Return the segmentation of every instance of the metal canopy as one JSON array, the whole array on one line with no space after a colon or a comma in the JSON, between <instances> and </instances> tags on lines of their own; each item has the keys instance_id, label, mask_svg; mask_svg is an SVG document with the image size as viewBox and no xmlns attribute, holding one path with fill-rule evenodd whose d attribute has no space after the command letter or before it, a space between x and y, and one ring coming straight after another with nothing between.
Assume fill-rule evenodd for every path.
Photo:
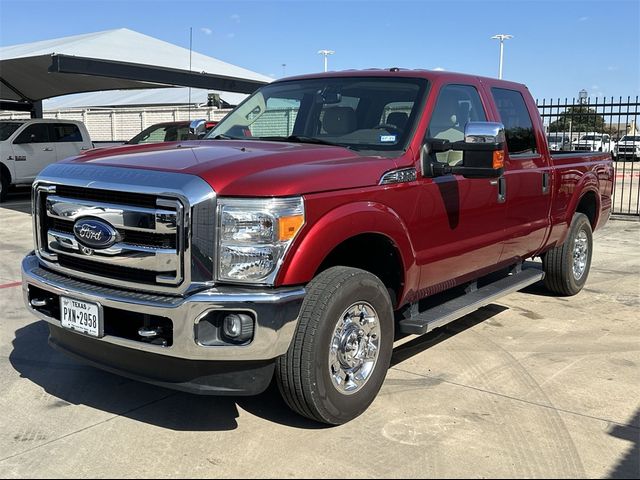
<instances>
[{"instance_id":1,"label":"metal canopy","mask_svg":"<svg viewBox=\"0 0 640 480\"><path fill-rule=\"evenodd\" d=\"M273 81L270 77L194 52L192 52L190 69L190 50L126 29L113 30L0 48L0 106L11 105L7 101L19 102L19 106L33 104L47 98L74 93L108 90L142 89L172 86L184 86L242 93L251 93L260 86Z\"/></svg>"}]
</instances>

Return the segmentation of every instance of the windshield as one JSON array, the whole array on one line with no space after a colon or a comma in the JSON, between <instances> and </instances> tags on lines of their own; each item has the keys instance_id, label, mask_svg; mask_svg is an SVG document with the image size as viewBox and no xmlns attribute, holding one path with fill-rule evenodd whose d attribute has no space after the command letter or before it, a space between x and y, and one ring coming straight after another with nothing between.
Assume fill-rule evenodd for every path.
<instances>
[{"instance_id":1,"label":"windshield","mask_svg":"<svg viewBox=\"0 0 640 480\"><path fill-rule=\"evenodd\" d=\"M596 141L601 141L602 139L602 137L601 136L589 135L584 135L581 139L581 140Z\"/></svg>"},{"instance_id":2,"label":"windshield","mask_svg":"<svg viewBox=\"0 0 640 480\"><path fill-rule=\"evenodd\" d=\"M262 87L226 117L207 135L206 139L235 139L285 141L310 143L335 144L356 150L399 151L405 149L423 101L428 81L424 79L373 77L346 77L302 80L279 82Z\"/></svg>"},{"instance_id":3,"label":"windshield","mask_svg":"<svg viewBox=\"0 0 640 480\"><path fill-rule=\"evenodd\" d=\"M0 122L0 141L7 140L22 124L22 122Z\"/></svg>"},{"instance_id":4,"label":"windshield","mask_svg":"<svg viewBox=\"0 0 640 480\"><path fill-rule=\"evenodd\" d=\"M162 124L152 125L135 136L126 143L129 144L143 144L176 141L187 140L192 138L189 128L189 123L183 123L179 124Z\"/></svg>"},{"instance_id":5,"label":"windshield","mask_svg":"<svg viewBox=\"0 0 640 480\"><path fill-rule=\"evenodd\" d=\"M640 136L636 136L626 135L619 140L622 142L640 142Z\"/></svg>"}]
</instances>

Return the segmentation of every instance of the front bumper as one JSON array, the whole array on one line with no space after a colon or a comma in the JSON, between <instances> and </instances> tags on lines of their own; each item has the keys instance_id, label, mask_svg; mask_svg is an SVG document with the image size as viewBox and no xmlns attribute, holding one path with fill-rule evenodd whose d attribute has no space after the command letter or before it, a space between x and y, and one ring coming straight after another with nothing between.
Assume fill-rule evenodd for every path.
<instances>
[{"instance_id":1,"label":"front bumper","mask_svg":"<svg viewBox=\"0 0 640 480\"><path fill-rule=\"evenodd\" d=\"M142 380L163 384L162 371L178 371L181 360L186 370L196 372L206 363L215 362L219 365L208 365L216 371L225 371L225 364L233 363L232 371L243 362L248 362L264 373L272 367L273 360L287 351L294 334L305 291L302 287L252 289L239 287L216 287L184 297L161 295L124 290L93 284L55 273L42 267L34 254L30 254L22 261L23 294L26 306L35 315L52 325L50 341L53 345L100 367ZM54 309L38 308L31 305L32 296L42 296L43 292L51 296L54 305L61 295L98 304L113 315L149 315L169 319L172 324L172 341L170 346L155 345L141 339L129 338L107 333L101 338L94 338L62 328L59 316ZM255 319L254 339L247 345L202 345L196 337L196 324L208 311L251 311ZM174 378L167 373L168 386L202 393L203 388L185 378ZM170 367L155 369L154 375L147 375L137 367L141 362ZM115 362L116 357L136 357L134 362ZM185 382L195 384L195 388L181 388L174 386ZM243 393L235 386L231 389L238 394ZM250 385L245 393L254 393ZM105 328L109 321L105 314ZM131 355L122 355L128 351Z\"/></svg>"}]
</instances>

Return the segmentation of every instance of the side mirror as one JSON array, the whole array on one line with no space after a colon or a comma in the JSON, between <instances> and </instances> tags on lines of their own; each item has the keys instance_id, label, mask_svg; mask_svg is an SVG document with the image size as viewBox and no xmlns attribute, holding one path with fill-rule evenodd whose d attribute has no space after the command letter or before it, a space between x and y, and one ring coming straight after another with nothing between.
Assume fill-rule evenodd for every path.
<instances>
[{"instance_id":1,"label":"side mirror","mask_svg":"<svg viewBox=\"0 0 640 480\"><path fill-rule=\"evenodd\" d=\"M195 138L201 137L206 131L205 129L206 121L203 119L198 119L200 120L195 120L190 123L189 128L189 133Z\"/></svg>"},{"instance_id":2,"label":"side mirror","mask_svg":"<svg viewBox=\"0 0 640 480\"><path fill-rule=\"evenodd\" d=\"M504 171L504 148L505 138L504 127L501 123L487 122L469 122L465 127L464 140L456 142L438 139L428 139L421 156L423 175L431 177L450 174L459 174L467 178L489 178L500 177ZM445 152L450 150L463 151L462 165L450 165L445 163L437 162L429 153L434 152Z\"/></svg>"}]
</instances>

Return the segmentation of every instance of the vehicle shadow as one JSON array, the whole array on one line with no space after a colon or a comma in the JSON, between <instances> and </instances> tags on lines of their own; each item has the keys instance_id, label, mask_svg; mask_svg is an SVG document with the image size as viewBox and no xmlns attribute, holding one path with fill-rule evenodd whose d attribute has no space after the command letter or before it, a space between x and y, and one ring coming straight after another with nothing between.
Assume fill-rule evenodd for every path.
<instances>
[{"instance_id":1,"label":"vehicle shadow","mask_svg":"<svg viewBox=\"0 0 640 480\"><path fill-rule=\"evenodd\" d=\"M83 364L48 347L48 325L43 321L36 321L16 331L9 360L12 366L22 377L30 380L56 399L52 406L83 405L145 423L177 431L227 431L236 429L240 409L272 422L291 427L308 430L330 428L329 426L305 419L291 411L283 401L274 382L263 394L252 397L222 397L193 395L127 379ZM507 308L493 304L483 308L431 333L414 339L395 348L392 358L392 367L482 322L503 311Z\"/></svg>"},{"instance_id":2,"label":"vehicle shadow","mask_svg":"<svg viewBox=\"0 0 640 480\"><path fill-rule=\"evenodd\" d=\"M395 348L392 355L391 364L391 368L445 341L458 334L483 322L508 309L508 307L495 304L490 304L453 322L424 335L415 338Z\"/></svg>"},{"instance_id":3,"label":"vehicle shadow","mask_svg":"<svg viewBox=\"0 0 640 480\"><path fill-rule=\"evenodd\" d=\"M605 478L630 479L636 479L640 478L640 408L635 413L628 426L617 425L611 428L608 433L612 436L616 438L628 441L631 445L625 454L613 468Z\"/></svg>"},{"instance_id":4,"label":"vehicle shadow","mask_svg":"<svg viewBox=\"0 0 640 480\"><path fill-rule=\"evenodd\" d=\"M30 187L16 187L8 190L6 200L0 204L0 209L4 209L11 210L23 213L31 213L31 191Z\"/></svg>"},{"instance_id":5,"label":"vehicle shadow","mask_svg":"<svg viewBox=\"0 0 640 480\"><path fill-rule=\"evenodd\" d=\"M22 378L26 378L43 388L47 393L58 400L57 407L68 404L83 405L157 426L177 431L224 431L236 429L240 408L264 419L292 427L306 429L319 429L327 426L306 419L292 412L285 404L274 385L261 395L253 397L221 397L193 395L127 379L80 363L48 347L48 325L43 321L37 321L16 331L9 361Z\"/></svg>"}]
</instances>

